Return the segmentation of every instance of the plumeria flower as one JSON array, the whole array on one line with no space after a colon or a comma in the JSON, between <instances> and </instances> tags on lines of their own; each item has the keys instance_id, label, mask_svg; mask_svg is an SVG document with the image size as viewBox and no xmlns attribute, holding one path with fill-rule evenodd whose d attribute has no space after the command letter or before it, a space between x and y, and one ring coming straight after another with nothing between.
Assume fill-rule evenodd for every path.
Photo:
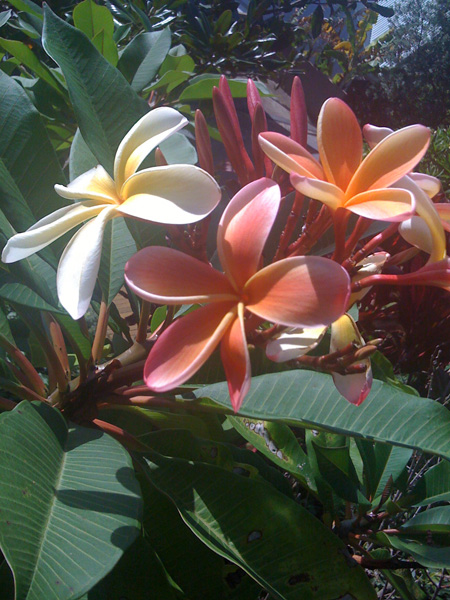
<instances>
[{"instance_id":1,"label":"plumeria flower","mask_svg":"<svg viewBox=\"0 0 450 600\"><path fill-rule=\"evenodd\" d=\"M291 328L281 333L275 338L269 341L266 346L266 355L272 361L280 363L299 358L318 346L318 345L327 331L327 327L313 327L309 328Z\"/></svg>"},{"instance_id":2,"label":"plumeria flower","mask_svg":"<svg viewBox=\"0 0 450 600\"><path fill-rule=\"evenodd\" d=\"M205 362L217 346L221 342L221 357L226 373L232 406L237 411L250 387L251 374L245 327L250 325L247 316L291 327L306 327L327 326L345 312L349 294L349 276L341 266L331 260L320 257L291 257L261 268L263 248L276 217L281 200L279 187L270 179L263 178L249 184L234 196L222 216L217 233L217 250L224 273L219 272L210 266L176 250L162 247L151 247L143 249L130 259L126 267L126 282L139 297L154 303L174 305L199 303L203 306L178 319L163 332L151 350L144 369L144 379L149 388L157 392L168 391L187 381Z\"/></svg>"},{"instance_id":3,"label":"plumeria flower","mask_svg":"<svg viewBox=\"0 0 450 600\"><path fill-rule=\"evenodd\" d=\"M415 197L408 189L390 188L392 184L411 171L424 155L429 145L430 134L428 129L421 125L409 126L386 137L362 160L363 147L361 130L354 114L346 104L337 98L331 98L324 103L318 118L317 137L320 162L315 159L305 148L284 135L272 132L261 133L259 137L261 146L269 158L291 175L291 182L295 189L309 197L320 201L327 205L333 213L342 208L367 218L386 221L402 221L414 212Z\"/></svg>"},{"instance_id":4,"label":"plumeria flower","mask_svg":"<svg viewBox=\"0 0 450 600\"><path fill-rule=\"evenodd\" d=\"M359 405L363 402L369 393L372 385L373 380L370 359L366 358L355 364L364 368L363 372L342 375L333 371L332 375L334 383L339 392L352 404ZM365 343L361 335L353 318L348 314L344 314L331 325L330 351L335 352L352 343L356 349L363 347Z\"/></svg>"},{"instance_id":5,"label":"plumeria flower","mask_svg":"<svg viewBox=\"0 0 450 600\"><path fill-rule=\"evenodd\" d=\"M145 157L164 140L187 124L187 120L176 110L165 106L149 112L134 125L119 145L114 162L114 180L100 165L79 176L67 186L56 185L55 189L60 196L78 202L58 210L40 220L25 232L17 234L8 241L2 253L3 262L10 263L27 257L43 248L83 222L89 220L72 238L61 256L57 273L57 289L60 302L74 319L82 317L89 306L99 269L104 229L108 221L119 216L129 216L164 224L183 224L195 222L203 218L213 210L220 200L220 189L214 179L200 168L190 165L175 165L155 167L136 172Z\"/></svg>"},{"instance_id":6,"label":"plumeria flower","mask_svg":"<svg viewBox=\"0 0 450 600\"><path fill-rule=\"evenodd\" d=\"M450 232L450 204L434 204L430 199L440 191L441 185L437 178L422 173L409 173L396 182L393 186L409 190L415 196L415 207L417 215L413 215L399 224L399 232L407 242L430 254L430 262L436 262L444 259L446 255L446 243L444 229ZM371 148L375 148L384 140L393 134L392 129L366 125L363 127L364 136Z\"/></svg>"}]
</instances>

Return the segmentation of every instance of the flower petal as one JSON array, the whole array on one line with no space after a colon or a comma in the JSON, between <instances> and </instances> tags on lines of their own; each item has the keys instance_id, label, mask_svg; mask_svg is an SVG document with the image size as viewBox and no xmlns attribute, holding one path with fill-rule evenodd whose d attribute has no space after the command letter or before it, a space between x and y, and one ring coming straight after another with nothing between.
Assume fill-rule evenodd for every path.
<instances>
[{"instance_id":1,"label":"flower petal","mask_svg":"<svg viewBox=\"0 0 450 600\"><path fill-rule=\"evenodd\" d=\"M103 202L109 204L119 204L120 200L117 194L115 183L103 167L99 165L84 173L75 179L67 186L63 186L58 184L54 186L57 193L64 198L75 200L80 199L91 199L99 202Z\"/></svg>"},{"instance_id":2,"label":"flower petal","mask_svg":"<svg viewBox=\"0 0 450 600\"><path fill-rule=\"evenodd\" d=\"M88 201L62 208L41 219L26 231L15 235L9 240L3 250L2 257L2 261L6 263L11 263L29 256L42 249L63 235L71 229L86 220L96 215L104 209L104 205L97 205L92 203L92 201Z\"/></svg>"},{"instance_id":3,"label":"flower petal","mask_svg":"<svg viewBox=\"0 0 450 600\"><path fill-rule=\"evenodd\" d=\"M365 366L365 372L345 375L337 373L332 373L333 378L336 388L351 404L360 405L368 395L370 391L372 383L372 375L370 359L366 359L354 364ZM331 328L330 351L333 352L340 350L349 344L353 344L357 347L363 347L365 343L359 331L355 322L350 315L344 314L332 324Z\"/></svg>"},{"instance_id":4,"label":"flower petal","mask_svg":"<svg viewBox=\"0 0 450 600\"><path fill-rule=\"evenodd\" d=\"M415 198L413 194L407 190L395 188L386 188L363 192L346 201L344 207L354 213L370 219L396 222L404 220L410 216L415 210Z\"/></svg>"},{"instance_id":5,"label":"flower petal","mask_svg":"<svg viewBox=\"0 0 450 600\"><path fill-rule=\"evenodd\" d=\"M352 278L352 284L368 276L381 273L384 266L390 256L387 252L381 251L368 256L358 263L357 264L358 270ZM353 305L356 301L360 301L372 288L368 287L360 290L360 291L352 293L349 300L349 307Z\"/></svg>"},{"instance_id":6,"label":"flower petal","mask_svg":"<svg viewBox=\"0 0 450 600\"><path fill-rule=\"evenodd\" d=\"M338 98L330 98L323 105L318 118L317 131L318 148L321 161L327 180L345 191L351 179L361 163L362 157L362 135L360 127L355 115L348 105Z\"/></svg>"},{"instance_id":7,"label":"flower petal","mask_svg":"<svg viewBox=\"0 0 450 600\"><path fill-rule=\"evenodd\" d=\"M236 303L220 303L202 307L178 319L163 332L150 352L144 367L144 381L149 388L157 392L164 392L172 389L184 383L204 364L217 346L227 329L236 318Z\"/></svg>"},{"instance_id":8,"label":"flower petal","mask_svg":"<svg viewBox=\"0 0 450 600\"><path fill-rule=\"evenodd\" d=\"M267 156L277 165L289 173L297 173L304 176L313 178L324 179L324 175L323 170L320 164L308 151L295 141L282 134L274 132L265 132L258 136L259 142L261 147Z\"/></svg>"},{"instance_id":9,"label":"flower petal","mask_svg":"<svg viewBox=\"0 0 450 600\"><path fill-rule=\"evenodd\" d=\"M443 227L446 231L450 232L450 204L446 203L435 203L434 207L438 213Z\"/></svg>"},{"instance_id":10,"label":"flower petal","mask_svg":"<svg viewBox=\"0 0 450 600\"><path fill-rule=\"evenodd\" d=\"M270 179L262 178L247 185L238 192L232 199L225 210L219 224L217 236L217 246L219 258L224 271L237 290L241 289L249 278L254 275L260 266L263 249L277 214L281 199L280 189L278 185Z\"/></svg>"},{"instance_id":11,"label":"flower petal","mask_svg":"<svg viewBox=\"0 0 450 600\"><path fill-rule=\"evenodd\" d=\"M134 174L142 162L150 152L171 135L182 128L188 123L187 119L174 109L169 107L159 107L149 112L135 124L123 139L119 146L115 157L114 168L114 178L119 191L123 184L130 176Z\"/></svg>"},{"instance_id":12,"label":"flower petal","mask_svg":"<svg viewBox=\"0 0 450 600\"><path fill-rule=\"evenodd\" d=\"M433 239L429 228L423 219L417 216L413 216L410 218L400 223L398 230L404 239L410 244L430 254L433 249Z\"/></svg>"},{"instance_id":13,"label":"flower petal","mask_svg":"<svg viewBox=\"0 0 450 600\"><path fill-rule=\"evenodd\" d=\"M208 173L193 165L169 165L143 170L128 179L122 188L121 195L124 200L119 209L123 214L159 223L176 224L186 224L198 221L208 215L219 203L221 196L220 188L216 182Z\"/></svg>"},{"instance_id":14,"label":"flower petal","mask_svg":"<svg viewBox=\"0 0 450 600\"><path fill-rule=\"evenodd\" d=\"M336 320L346 309L350 291L350 280L347 272L338 264L328 259L314 256L294 257L281 260L262 269L248 281L244 289L246 300L246 308L257 315L272 322L295 327L308 327L325 326Z\"/></svg>"},{"instance_id":15,"label":"flower petal","mask_svg":"<svg viewBox=\"0 0 450 600\"><path fill-rule=\"evenodd\" d=\"M353 177L347 189L346 197L349 198L367 190L388 187L412 170L424 155L429 145L430 135L429 129L421 125L411 125L389 135L379 142L363 161Z\"/></svg>"},{"instance_id":16,"label":"flower petal","mask_svg":"<svg viewBox=\"0 0 450 600\"><path fill-rule=\"evenodd\" d=\"M413 182L431 198L432 198L441 191L442 187L441 181L437 178L433 176L422 173L412 172L408 176Z\"/></svg>"},{"instance_id":17,"label":"flower petal","mask_svg":"<svg viewBox=\"0 0 450 600\"><path fill-rule=\"evenodd\" d=\"M60 302L74 320L81 318L88 309L96 282L101 256L104 228L109 220L118 215L115 207L105 207L97 217L86 224L75 234L65 249L60 259L57 272L57 289Z\"/></svg>"},{"instance_id":18,"label":"flower petal","mask_svg":"<svg viewBox=\"0 0 450 600\"><path fill-rule=\"evenodd\" d=\"M150 302L175 305L184 303L221 302L225 300L239 300L226 276L204 263L182 252L169 248L152 246L142 249L129 259L125 267L125 280L132 290L140 297Z\"/></svg>"},{"instance_id":19,"label":"flower petal","mask_svg":"<svg viewBox=\"0 0 450 600\"><path fill-rule=\"evenodd\" d=\"M330 209L334 211L342 205L345 197L343 192L338 187L333 184L320 180L313 179L305 177L292 173L290 177L291 183L296 190L309 197L318 200L327 205Z\"/></svg>"},{"instance_id":20,"label":"flower petal","mask_svg":"<svg viewBox=\"0 0 450 600\"><path fill-rule=\"evenodd\" d=\"M302 356L317 346L326 332L328 327L314 327L310 328L294 328L281 334L275 339L268 342L266 346L266 354L269 359L278 363L296 359Z\"/></svg>"},{"instance_id":21,"label":"flower petal","mask_svg":"<svg viewBox=\"0 0 450 600\"><path fill-rule=\"evenodd\" d=\"M234 319L233 323L224 333L221 343L221 357L224 367L228 383L229 393L232 406L236 414L240 408L244 398L250 389L251 381L251 370L250 361L244 326L243 313L243 305L240 304L238 310L238 318Z\"/></svg>"},{"instance_id":22,"label":"flower petal","mask_svg":"<svg viewBox=\"0 0 450 600\"><path fill-rule=\"evenodd\" d=\"M380 127L369 124L365 124L363 128L364 137L368 144L371 149L372 149L387 136L393 133L393 129L386 127Z\"/></svg>"}]
</instances>

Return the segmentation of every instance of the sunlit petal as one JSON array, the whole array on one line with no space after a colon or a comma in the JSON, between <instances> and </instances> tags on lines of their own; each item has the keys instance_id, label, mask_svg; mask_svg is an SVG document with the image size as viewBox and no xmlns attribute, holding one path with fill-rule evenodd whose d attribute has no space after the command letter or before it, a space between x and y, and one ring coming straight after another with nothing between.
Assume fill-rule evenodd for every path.
<instances>
[{"instance_id":1,"label":"sunlit petal","mask_svg":"<svg viewBox=\"0 0 450 600\"><path fill-rule=\"evenodd\" d=\"M345 191L353 175L361 163L362 157L362 136L360 127L354 113L346 103L337 98L330 98L323 105L318 118L317 131L318 148L321 161L327 180Z\"/></svg>"},{"instance_id":2,"label":"sunlit petal","mask_svg":"<svg viewBox=\"0 0 450 600\"><path fill-rule=\"evenodd\" d=\"M71 229L86 220L96 215L104 209L104 205L92 204L89 202L68 206L60 209L41 219L25 232L17 234L8 240L2 254L2 261L6 263L11 263L23 259L42 249L63 235Z\"/></svg>"},{"instance_id":3,"label":"sunlit petal","mask_svg":"<svg viewBox=\"0 0 450 600\"><path fill-rule=\"evenodd\" d=\"M291 183L296 190L311 198L321 201L334 211L343 204L345 196L341 189L333 184L321 180L304 177L292 172L290 179Z\"/></svg>"},{"instance_id":4,"label":"sunlit petal","mask_svg":"<svg viewBox=\"0 0 450 600\"><path fill-rule=\"evenodd\" d=\"M356 172L349 185L345 197L349 198L366 190L388 187L412 170L424 155L429 145L430 133L428 129L421 125L412 125L390 134L377 144L375 148L368 154Z\"/></svg>"},{"instance_id":5,"label":"sunlit petal","mask_svg":"<svg viewBox=\"0 0 450 600\"><path fill-rule=\"evenodd\" d=\"M283 362L295 359L300 357L316 347L319 343L327 330L327 327L314 327L310 328L294 328L281 334L275 339L268 342L266 346L266 354L269 359L275 362Z\"/></svg>"},{"instance_id":6,"label":"sunlit petal","mask_svg":"<svg viewBox=\"0 0 450 600\"><path fill-rule=\"evenodd\" d=\"M305 149L299 144L290 138L282 134L274 132L264 132L259 135L259 142L266 155L277 165L289 173L296 173L308 177L323 179L324 175L323 170L319 162Z\"/></svg>"},{"instance_id":7,"label":"sunlit petal","mask_svg":"<svg viewBox=\"0 0 450 600\"><path fill-rule=\"evenodd\" d=\"M221 357L227 379L230 398L232 406L235 412L239 410L245 396L249 392L251 381L251 370L250 361L245 333L243 317L243 305L239 305L238 316L224 334L221 343Z\"/></svg>"},{"instance_id":8,"label":"sunlit petal","mask_svg":"<svg viewBox=\"0 0 450 600\"><path fill-rule=\"evenodd\" d=\"M350 291L350 282L348 274L340 265L326 258L312 256L287 258L266 267L254 275L247 283L244 289L246 300L246 308L257 315L272 322L295 327L312 327L328 325L339 317L346 309Z\"/></svg>"},{"instance_id":9,"label":"sunlit petal","mask_svg":"<svg viewBox=\"0 0 450 600\"><path fill-rule=\"evenodd\" d=\"M170 248L153 246L142 249L127 262L125 269L125 279L130 288L140 297L150 302L161 304L186 304L208 302L221 302L225 300L239 300L228 280L224 275L210 266L184 253Z\"/></svg>"},{"instance_id":10,"label":"sunlit petal","mask_svg":"<svg viewBox=\"0 0 450 600\"><path fill-rule=\"evenodd\" d=\"M91 199L99 202L103 202L109 204L118 204L120 201L116 191L116 188L113 180L102 166L99 165L84 173L75 179L67 186L55 185L55 191L61 196L65 198L74 200L81 199Z\"/></svg>"},{"instance_id":11,"label":"sunlit petal","mask_svg":"<svg viewBox=\"0 0 450 600\"><path fill-rule=\"evenodd\" d=\"M57 289L60 302L73 319L79 319L84 315L89 306L94 288L100 263L104 229L108 221L118 215L115 207L107 207L95 218L81 228L73 237L65 249L60 260L57 273Z\"/></svg>"},{"instance_id":12,"label":"sunlit petal","mask_svg":"<svg viewBox=\"0 0 450 600\"><path fill-rule=\"evenodd\" d=\"M386 262L390 256L387 252L378 252L365 258L356 265L358 269L355 275L352 276L352 284L368 276L381 273L382 270ZM356 292L352 293L349 300L349 307L353 305L357 301L361 300L372 288L368 287Z\"/></svg>"},{"instance_id":13,"label":"sunlit petal","mask_svg":"<svg viewBox=\"0 0 450 600\"><path fill-rule=\"evenodd\" d=\"M117 151L114 164L114 177L118 191L129 176L134 174L147 155L167 138L182 128L188 123L187 119L174 109L169 107L159 107L149 112L136 123L123 139Z\"/></svg>"},{"instance_id":14,"label":"sunlit petal","mask_svg":"<svg viewBox=\"0 0 450 600\"><path fill-rule=\"evenodd\" d=\"M209 214L219 203L221 195L220 189L216 182L208 173L193 165L169 165L143 170L128 179L122 189L121 194L124 201L118 209L126 215L160 223L175 224L184 224L196 222Z\"/></svg>"},{"instance_id":15,"label":"sunlit petal","mask_svg":"<svg viewBox=\"0 0 450 600\"><path fill-rule=\"evenodd\" d=\"M441 181L437 178L423 173L413 172L409 173L408 177L412 179L415 184L427 194L431 198L432 198L441 191L442 187Z\"/></svg>"},{"instance_id":16,"label":"sunlit petal","mask_svg":"<svg viewBox=\"0 0 450 600\"><path fill-rule=\"evenodd\" d=\"M414 216L400 223L398 231L407 242L431 255L433 248L433 239L429 228L423 219L417 216Z\"/></svg>"},{"instance_id":17,"label":"sunlit petal","mask_svg":"<svg viewBox=\"0 0 450 600\"><path fill-rule=\"evenodd\" d=\"M434 206L441 220L442 225L446 231L450 232L450 204L446 203L435 203Z\"/></svg>"},{"instance_id":18,"label":"sunlit petal","mask_svg":"<svg viewBox=\"0 0 450 600\"><path fill-rule=\"evenodd\" d=\"M377 220L397 222L406 219L414 212L415 206L415 198L413 194L407 190L395 188L382 189L372 190L358 194L346 202L344 206L352 212L361 216L372 219Z\"/></svg>"},{"instance_id":19,"label":"sunlit petal","mask_svg":"<svg viewBox=\"0 0 450 600\"><path fill-rule=\"evenodd\" d=\"M341 394L351 403L357 405L361 404L370 392L372 381L372 373L369 359L366 359L354 364L361 365L365 368L364 372L360 373L345 375L337 373L332 373L333 379L336 387ZM360 334L356 324L350 315L345 314L333 323L331 327L330 352L335 352L343 348L349 344L353 344L357 348L364 346L365 342Z\"/></svg>"},{"instance_id":20,"label":"sunlit petal","mask_svg":"<svg viewBox=\"0 0 450 600\"><path fill-rule=\"evenodd\" d=\"M219 258L224 271L238 291L251 276L255 274L259 267L264 246L277 214L281 198L279 185L267 178L262 178L247 185L238 192L229 203L223 214L219 224L217 236L217 246Z\"/></svg>"},{"instance_id":21,"label":"sunlit petal","mask_svg":"<svg viewBox=\"0 0 450 600\"><path fill-rule=\"evenodd\" d=\"M393 133L393 130L387 127L380 127L368 124L363 126L363 135L369 146L372 149L387 136Z\"/></svg>"},{"instance_id":22,"label":"sunlit petal","mask_svg":"<svg viewBox=\"0 0 450 600\"><path fill-rule=\"evenodd\" d=\"M147 386L157 392L164 392L172 389L186 382L205 362L217 346L227 329L236 318L236 303L220 303L208 305L192 312L178 319L164 331L151 351L145 364L144 371L144 380Z\"/></svg>"}]
</instances>

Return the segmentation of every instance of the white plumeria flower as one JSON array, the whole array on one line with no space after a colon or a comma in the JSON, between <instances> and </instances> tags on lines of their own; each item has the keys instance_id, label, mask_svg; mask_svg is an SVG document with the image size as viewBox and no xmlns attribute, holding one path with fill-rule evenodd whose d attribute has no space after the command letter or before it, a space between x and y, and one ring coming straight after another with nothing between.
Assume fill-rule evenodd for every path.
<instances>
[{"instance_id":1,"label":"white plumeria flower","mask_svg":"<svg viewBox=\"0 0 450 600\"><path fill-rule=\"evenodd\" d=\"M268 342L266 346L266 354L269 359L275 362L283 362L296 359L302 356L317 346L326 332L328 327L310 327L308 328L291 328L281 334L274 339Z\"/></svg>"},{"instance_id":2,"label":"white plumeria flower","mask_svg":"<svg viewBox=\"0 0 450 600\"><path fill-rule=\"evenodd\" d=\"M12 263L39 251L82 222L89 220L72 238L61 256L57 273L57 289L60 303L75 320L81 318L89 307L99 268L104 229L108 221L119 216L128 216L164 224L186 224L195 222L207 216L216 206L220 200L221 194L219 186L209 174L195 166L182 164L154 167L136 172L147 155L167 138L189 122L177 111L168 107L161 107L151 111L138 121L126 135L119 146L114 160L114 180L100 165L79 176L67 186L55 185L56 192L62 197L73 200L81 200L72 205L60 209L40 220L25 232L14 235L7 243L2 254L2 262Z\"/></svg>"},{"instance_id":3,"label":"white plumeria flower","mask_svg":"<svg viewBox=\"0 0 450 600\"><path fill-rule=\"evenodd\" d=\"M438 193L441 187L440 181L436 178L422 173L411 173L403 177L392 186L406 189L414 195L416 202L416 214L399 225L399 232L407 242L430 254L429 262L437 262L446 258L446 244L444 228L450 227L450 212L445 205L434 204L430 199ZM363 129L365 137L371 149L393 132L390 128L365 125Z\"/></svg>"}]
</instances>

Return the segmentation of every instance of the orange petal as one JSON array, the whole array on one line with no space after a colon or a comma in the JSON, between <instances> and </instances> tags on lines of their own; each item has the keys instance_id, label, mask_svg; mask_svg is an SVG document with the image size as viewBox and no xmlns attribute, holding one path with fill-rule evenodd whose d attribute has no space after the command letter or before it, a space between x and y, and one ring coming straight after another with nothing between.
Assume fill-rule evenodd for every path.
<instances>
[{"instance_id":1,"label":"orange petal","mask_svg":"<svg viewBox=\"0 0 450 600\"><path fill-rule=\"evenodd\" d=\"M350 280L347 272L338 264L328 259L314 256L294 257L281 260L264 268L250 279L243 290L246 301L246 308L257 315L269 321L293 327L312 327L329 325L345 312L350 291Z\"/></svg>"},{"instance_id":2,"label":"orange petal","mask_svg":"<svg viewBox=\"0 0 450 600\"><path fill-rule=\"evenodd\" d=\"M169 248L153 246L142 249L129 260L125 268L125 279L132 290L143 299L160 304L174 304L212 302L220 302L228 300L238 300L231 285L223 274L204 263L179 251Z\"/></svg>"},{"instance_id":3,"label":"orange petal","mask_svg":"<svg viewBox=\"0 0 450 600\"><path fill-rule=\"evenodd\" d=\"M290 178L291 183L296 190L309 197L318 200L327 205L333 212L343 204L345 196L341 189L335 185L327 182L306 177L293 173Z\"/></svg>"},{"instance_id":4,"label":"orange petal","mask_svg":"<svg viewBox=\"0 0 450 600\"><path fill-rule=\"evenodd\" d=\"M348 186L346 197L349 198L367 190L372 189L388 187L410 172L425 154L429 144L430 134L429 129L421 125L412 125L395 132L382 139L363 161Z\"/></svg>"},{"instance_id":5,"label":"orange petal","mask_svg":"<svg viewBox=\"0 0 450 600\"><path fill-rule=\"evenodd\" d=\"M324 175L323 170L320 164L308 151L295 141L282 134L274 132L264 132L259 135L259 140L261 147L267 156L276 164L289 173L297 173L304 176L313 178L324 179Z\"/></svg>"},{"instance_id":6,"label":"orange petal","mask_svg":"<svg viewBox=\"0 0 450 600\"><path fill-rule=\"evenodd\" d=\"M345 191L351 179L361 163L362 157L362 136L359 124L352 110L341 100L337 98L330 98L324 104L319 115L317 127L317 139L320 158L327 180Z\"/></svg>"},{"instance_id":7,"label":"orange petal","mask_svg":"<svg viewBox=\"0 0 450 600\"><path fill-rule=\"evenodd\" d=\"M235 195L228 205L222 216L218 229L217 238L217 248L222 267L229 278L235 285L237 290L241 289L249 278L256 273L260 265L262 252L266 241L276 217L281 199L279 186L269 178L262 178L247 185Z\"/></svg>"},{"instance_id":8,"label":"orange petal","mask_svg":"<svg viewBox=\"0 0 450 600\"><path fill-rule=\"evenodd\" d=\"M205 306L178 319L163 332L150 352L144 367L144 380L147 386L157 392L164 392L172 389L184 383L202 366L212 353L227 329L236 318L236 303L221 303Z\"/></svg>"},{"instance_id":9,"label":"orange petal","mask_svg":"<svg viewBox=\"0 0 450 600\"><path fill-rule=\"evenodd\" d=\"M415 198L413 194L407 190L396 188L387 188L367 191L357 195L345 202L344 207L354 213L370 219L395 222L402 221L409 217L414 212L415 206Z\"/></svg>"},{"instance_id":10,"label":"orange petal","mask_svg":"<svg viewBox=\"0 0 450 600\"><path fill-rule=\"evenodd\" d=\"M434 207L438 213L443 227L446 231L450 232L450 204L444 203L435 203Z\"/></svg>"},{"instance_id":11,"label":"orange petal","mask_svg":"<svg viewBox=\"0 0 450 600\"><path fill-rule=\"evenodd\" d=\"M251 381L251 368L244 326L243 313L243 304L239 304L238 317L226 331L223 336L221 344L221 358L225 369L228 385L231 403L235 412L238 412L245 396L249 392Z\"/></svg>"}]
</instances>

